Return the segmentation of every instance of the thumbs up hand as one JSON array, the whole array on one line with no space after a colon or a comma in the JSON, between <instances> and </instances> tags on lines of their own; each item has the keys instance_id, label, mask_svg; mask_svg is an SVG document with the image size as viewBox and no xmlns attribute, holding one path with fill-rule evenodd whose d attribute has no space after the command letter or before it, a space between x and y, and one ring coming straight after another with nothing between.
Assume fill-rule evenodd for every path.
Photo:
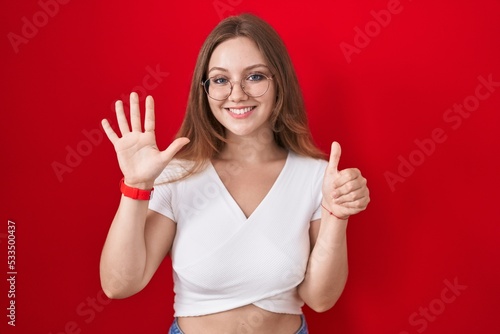
<instances>
[{"instance_id":1,"label":"thumbs up hand","mask_svg":"<svg viewBox=\"0 0 500 334\"><path fill-rule=\"evenodd\" d=\"M367 186L367 180L362 176L360 171L356 168L350 168L338 171L338 166L341 154L341 146L336 142L332 143L329 162L325 172L322 189L323 197L322 206L336 217L342 220L348 219L348 217L365 210L370 200L369 193Z\"/></svg>"}]
</instances>

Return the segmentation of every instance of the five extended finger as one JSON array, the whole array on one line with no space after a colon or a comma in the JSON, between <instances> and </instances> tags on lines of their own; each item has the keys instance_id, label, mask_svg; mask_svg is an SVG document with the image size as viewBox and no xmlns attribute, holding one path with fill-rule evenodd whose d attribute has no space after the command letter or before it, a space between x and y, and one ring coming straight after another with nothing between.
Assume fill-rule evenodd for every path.
<instances>
[{"instance_id":1,"label":"five extended finger","mask_svg":"<svg viewBox=\"0 0 500 334\"><path fill-rule=\"evenodd\" d=\"M185 137L180 137L182 138L178 138L171 143L168 148L161 152L162 158L165 161L170 161L179 150L191 141L189 139Z\"/></svg>"},{"instance_id":2,"label":"five extended finger","mask_svg":"<svg viewBox=\"0 0 500 334\"><path fill-rule=\"evenodd\" d=\"M117 117L118 126L122 135L122 136L130 132L130 131L127 119L124 112L123 103L121 100L117 100L115 104L116 117Z\"/></svg>"},{"instance_id":3,"label":"five extended finger","mask_svg":"<svg viewBox=\"0 0 500 334\"><path fill-rule=\"evenodd\" d=\"M141 123L141 119L139 101L138 94L134 92L133 91L130 95L130 119L132 131L142 131Z\"/></svg>"},{"instance_id":4,"label":"five extended finger","mask_svg":"<svg viewBox=\"0 0 500 334\"><path fill-rule=\"evenodd\" d=\"M105 133L112 144L114 145L115 143L119 138L115 131L112 128L108 120L107 119L103 119L101 122L101 124Z\"/></svg>"},{"instance_id":5,"label":"five extended finger","mask_svg":"<svg viewBox=\"0 0 500 334\"><path fill-rule=\"evenodd\" d=\"M145 131L154 131L155 129L155 123L154 104L154 100L152 96L147 96L146 99L145 106L146 104L144 127Z\"/></svg>"}]
</instances>

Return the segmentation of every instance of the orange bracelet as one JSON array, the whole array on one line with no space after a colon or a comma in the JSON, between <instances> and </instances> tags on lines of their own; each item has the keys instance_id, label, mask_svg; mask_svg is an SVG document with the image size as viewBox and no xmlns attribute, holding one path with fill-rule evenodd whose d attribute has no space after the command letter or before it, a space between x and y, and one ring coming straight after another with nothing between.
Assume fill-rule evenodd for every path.
<instances>
[{"instance_id":1,"label":"orange bracelet","mask_svg":"<svg viewBox=\"0 0 500 334\"><path fill-rule=\"evenodd\" d=\"M323 208L332 216L340 220L346 220L350 217L348 216L344 218L339 217L334 214L334 213L329 210L321 203L322 208Z\"/></svg>"},{"instance_id":2,"label":"orange bracelet","mask_svg":"<svg viewBox=\"0 0 500 334\"><path fill-rule=\"evenodd\" d=\"M130 198L138 200L150 200L152 197L153 192L154 188L150 190L145 190L137 188L135 188L127 186L124 182L124 178L122 178L120 182L120 189L123 195Z\"/></svg>"}]
</instances>

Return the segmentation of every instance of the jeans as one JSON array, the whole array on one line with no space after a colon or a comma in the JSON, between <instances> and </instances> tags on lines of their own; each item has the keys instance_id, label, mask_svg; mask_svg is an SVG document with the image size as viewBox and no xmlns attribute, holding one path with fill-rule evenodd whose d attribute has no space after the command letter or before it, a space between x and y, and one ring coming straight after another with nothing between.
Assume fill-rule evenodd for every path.
<instances>
[{"instance_id":1,"label":"jeans","mask_svg":"<svg viewBox=\"0 0 500 334\"><path fill-rule=\"evenodd\" d=\"M306 321L304 316L302 313L301 318L301 325L297 332L294 334L309 334L308 329ZM172 325L169 330L168 334L184 334L178 325L177 320L177 318L175 318Z\"/></svg>"}]
</instances>

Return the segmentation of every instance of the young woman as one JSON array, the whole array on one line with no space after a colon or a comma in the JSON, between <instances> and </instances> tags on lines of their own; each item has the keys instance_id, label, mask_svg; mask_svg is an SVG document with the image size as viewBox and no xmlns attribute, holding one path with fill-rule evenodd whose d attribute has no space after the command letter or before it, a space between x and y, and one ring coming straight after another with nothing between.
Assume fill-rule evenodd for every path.
<instances>
[{"instance_id":1,"label":"young woman","mask_svg":"<svg viewBox=\"0 0 500 334\"><path fill-rule=\"evenodd\" d=\"M246 14L223 20L209 35L200 52L195 69L185 118L176 140L164 151L159 151L155 139L154 103L152 97L147 97L143 132L137 93L130 94L130 127L126 119L121 100L115 104L120 138L104 119L103 128L114 146L124 178L121 188L123 195L102 251L100 271L103 290L111 298L125 298L138 292L146 286L166 255L171 252L174 276L175 318L169 333L252 333L275 334L307 333L307 326L301 308L304 304L319 312L330 309L342 293L348 273L346 232L348 217L365 209L369 201L369 193L365 179L358 169L337 170L341 147L334 141L328 161L322 159L322 154L313 144L298 82L288 54L280 37L267 23L252 15ZM154 195L149 199L154 185Z\"/></svg>"}]
</instances>

